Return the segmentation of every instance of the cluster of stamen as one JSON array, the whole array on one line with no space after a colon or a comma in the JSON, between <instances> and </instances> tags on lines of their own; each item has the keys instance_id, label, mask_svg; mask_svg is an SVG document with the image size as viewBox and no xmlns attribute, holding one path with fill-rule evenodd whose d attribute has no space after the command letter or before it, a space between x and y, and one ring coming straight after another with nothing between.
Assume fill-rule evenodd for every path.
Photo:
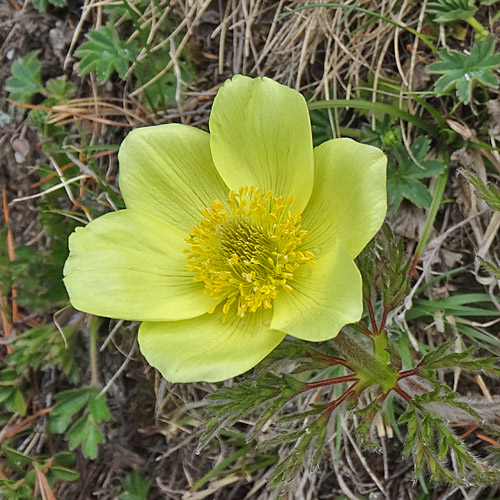
<instances>
[{"instance_id":1,"label":"cluster of stamen","mask_svg":"<svg viewBox=\"0 0 500 500\"><path fill-rule=\"evenodd\" d=\"M302 264L314 264L312 252L298 250L308 232L301 229L301 212L292 215L289 209L293 197L273 197L272 191L262 194L258 188L245 186L236 191L230 191L227 203L214 199L210 206L202 211L203 218L193 230L186 240L191 246L185 250L188 260L187 269L195 273L194 280L205 284L205 292L218 301L225 301L223 307L223 320L224 322L231 308L235 306L238 317L242 317L248 312L256 312L261 306L269 310L280 290L293 291L290 283L297 268Z\"/></svg>"}]
</instances>

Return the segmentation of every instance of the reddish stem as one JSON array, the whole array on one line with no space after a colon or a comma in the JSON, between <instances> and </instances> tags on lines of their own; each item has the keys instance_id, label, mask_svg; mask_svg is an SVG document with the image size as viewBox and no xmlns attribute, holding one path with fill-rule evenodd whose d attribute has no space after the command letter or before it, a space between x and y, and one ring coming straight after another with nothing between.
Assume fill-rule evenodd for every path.
<instances>
[{"instance_id":1,"label":"reddish stem","mask_svg":"<svg viewBox=\"0 0 500 500\"><path fill-rule=\"evenodd\" d=\"M410 402L412 401L412 397L408 394L396 384L394 388L393 389L395 392L408 402Z\"/></svg>"},{"instance_id":2,"label":"reddish stem","mask_svg":"<svg viewBox=\"0 0 500 500\"><path fill-rule=\"evenodd\" d=\"M412 278L416 270L417 265L420 259L420 251L419 253L415 253L412 259L411 263L407 272L408 277L411 278Z\"/></svg>"},{"instance_id":3,"label":"reddish stem","mask_svg":"<svg viewBox=\"0 0 500 500\"><path fill-rule=\"evenodd\" d=\"M339 364L351 370L352 371L354 371L345 359L324 354L315 352L314 354L310 354L311 357L317 357L324 360L329 362L333 365L335 365Z\"/></svg>"},{"instance_id":4,"label":"reddish stem","mask_svg":"<svg viewBox=\"0 0 500 500\"><path fill-rule=\"evenodd\" d=\"M323 412L322 416L324 415L328 416L328 419L330 417L334 409L335 409L344 401L351 395L355 393L355 392L354 388L356 384L353 384L350 388L345 391L340 397L333 401L328 404L328 408Z\"/></svg>"},{"instance_id":5,"label":"reddish stem","mask_svg":"<svg viewBox=\"0 0 500 500\"><path fill-rule=\"evenodd\" d=\"M387 318L388 310L384 307L382 316L381 321L379 328L379 331L382 331L385 326Z\"/></svg>"},{"instance_id":6,"label":"reddish stem","mask_svg":"<svg viewBox=\"0 0 500 500\"><path fill-rule=\"evenodd\" d=\"M417 375L419 370L417 369L419 368L414 368L412 369L400 372L398 378L398 380L414 375Z\"/></svg>"},{"instance_id":7,"label":"reddish stem","mask_svg":"<svg viewBox=\"0 0 500 500\"><path fill-rule=\"evenodd\" d=\"M323 380L315 382L307 383L305 384L305 388L300 392L303 392L312 389L326 386L341 383L353 381L358 381L358 377L354 374L349 375L337 377Z\"/></svg>"},{"instance_id":8,"label":"reddish stem","mask_svg":"<svg viewBox=\"0 0 500 500\"><path fill-rule=\"evenodd\" d=\"M373 336L373 332L369 330L369 329L367 326L360 322L356 323L359 325L362 330L362 333L369 337L371 337Z\"/></svg>"},{"instance_id":9,"label":"reddish stem","mask_svg":"<svg viewBox=\"0 0 500 500\"><path fill-rule=\"evenodd\" d=\"M367 300L367 305L371 324L372 328L373 334L377 335L379 333L372 304L370 300Z\"/></svg>"}]
</instances>

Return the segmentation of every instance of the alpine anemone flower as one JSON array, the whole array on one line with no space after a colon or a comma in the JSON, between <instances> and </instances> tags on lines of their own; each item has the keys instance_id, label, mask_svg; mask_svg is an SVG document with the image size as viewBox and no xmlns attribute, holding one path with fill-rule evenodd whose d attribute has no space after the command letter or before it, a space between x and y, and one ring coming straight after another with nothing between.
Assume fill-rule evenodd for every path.
<instances>
[{"instance_id":1,"label":"alpine anemone flower","mask_svg":"<svg viewBox=\"0 0 500 500\"><path fill-rule=\"evenodd\" d=\"M238 75L226 82L215 97L209 123L210 133L178 123L136 129L127 135L119 151L120 174L119 183L126 209L103 215L70 235L70 254L65 266L65 284L74 308L96 315L142 322L139 331L139 347L146 360L172 382L219 381L239 375L256 365L288 335L308 341L322 341L334 337L344 325L358 321L362 313L362 282L354 260L382 225L386 212L386 158L379 149L344 138L330 140L313 149L308 107L300 93L266 78L250 78Z\"/></svg>"}]
</instances>

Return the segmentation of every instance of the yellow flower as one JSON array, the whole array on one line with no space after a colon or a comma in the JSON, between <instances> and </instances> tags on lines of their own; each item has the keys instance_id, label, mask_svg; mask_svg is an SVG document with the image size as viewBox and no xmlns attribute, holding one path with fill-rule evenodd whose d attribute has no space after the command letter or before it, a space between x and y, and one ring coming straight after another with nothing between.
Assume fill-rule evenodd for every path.
<instances>
[{"instance_id":1,"label":"yellow flower","mask_svg":"<svg viewBox=\"0 0 500 500\"><path fill-rule=\"evenodd\" d=\"M253 79L238 75L225 83L215 98L209 124L210 134L186 125L172 124L141 128L131 132L120 147L120 187L127 209L105 215L74 232L69 241L70 255L65 267L65 282L73 307L96 315L140 321L139 344L144 357L171 382L221 381L251 369L281 342L286 334L310 341L321 341L334 337L343 325L360 320L362 312L361 277L353 260L381 226L386 212L386 158L380 150L348 139L333 139L313 149L307 104L300 94L267 78Z\"/></svg>"}]
</instances>

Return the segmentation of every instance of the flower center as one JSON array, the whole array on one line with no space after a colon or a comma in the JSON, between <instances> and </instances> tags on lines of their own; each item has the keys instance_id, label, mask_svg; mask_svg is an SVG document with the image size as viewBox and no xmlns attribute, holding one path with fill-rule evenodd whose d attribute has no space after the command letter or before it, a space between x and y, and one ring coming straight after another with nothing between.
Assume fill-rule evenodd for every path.
<instances>
[{"instance_id":1,"label":"flower center","mask_svg":"<svg viewBox=\"0 0 500 500\"><path fill-rule=\"evenodd\" d=\"M301 213L291 214L288 208L293 198L274 197L272 191L262 194L258 188L245 186L236 191L230 191L226 204L219 200L213 200L210 206L202 211L203 217L186 240L191 247L185 250L188 260L187 269L195 273L194 280L205 283L205 293L218 300L225 300L223 308L223 322L232 306L236 308L237 316L242 317L248 312L255 312L261 307L269 309L281 289L292 291L290 282L296 269L302 264L313 264L313 252L298 250L308 232L301 229Z\"/></svg>"}]
</instances>

